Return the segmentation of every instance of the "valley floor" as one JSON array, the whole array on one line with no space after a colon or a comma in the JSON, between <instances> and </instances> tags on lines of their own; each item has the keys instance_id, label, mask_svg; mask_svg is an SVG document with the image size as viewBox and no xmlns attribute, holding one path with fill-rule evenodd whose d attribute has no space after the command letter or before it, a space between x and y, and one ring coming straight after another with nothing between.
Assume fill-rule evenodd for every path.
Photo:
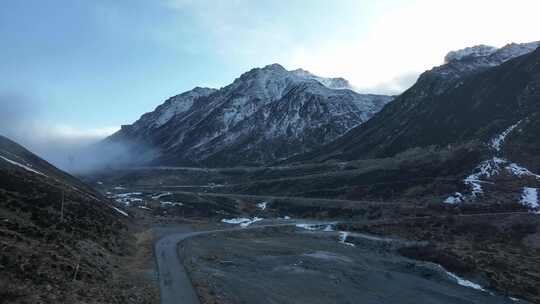
<instances>
[{"instance_id":1,"label":"valley floor","mask_svg":"<svg viewBox=\"0 0 540 304\"><path fill-rule=\"evenodd\" d=\"M125 259L130 270L124 274L126 285L122 287L130 303L176 303L178 298L183 303L393 303L521 303L538 303L540 268L538 257L538 216L519 210L491 209L457 210L433 209L419 205L302 198L155 190L144 188L127 188L111 185L105 192L130 216L136 241L134 254ZM157 245L165 236L171 241L167 255ZM177 280L176 276L181 273L188 279ZM166 267L157 267L155 259ZM165 287L172 292L164 296ZM273 224L279 227L260 227Z\"/></svg>"},{"instance_id":2,"label":"valley floor","mask_svg":"<svg viewBox=\"0 0 540 304\"><path fill-rule=\"evenodd\" d=\"M335 231L314 231L294 228L269 228L210 234L186 240L180 247L182 257L203 303L466 303L515 303L507 297L459 285L454 277L435 264L410 260L399 255L392 243L383 239L352 237L340 241L340 233Z\"/></svg>"}]
</instances>

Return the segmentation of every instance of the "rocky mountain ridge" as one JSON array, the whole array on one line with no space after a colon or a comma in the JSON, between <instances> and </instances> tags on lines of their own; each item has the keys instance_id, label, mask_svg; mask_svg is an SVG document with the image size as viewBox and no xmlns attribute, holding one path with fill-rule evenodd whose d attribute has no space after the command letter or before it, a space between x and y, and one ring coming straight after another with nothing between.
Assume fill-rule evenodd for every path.
<instances>
[{"instance_id":1,"label":"rocky mountain ridge","mask_svg":"<svg viewBox=\"0 0 540 304\"><path fill-rule=\"evenodd\" d=\"M277 63L261 68L255 68L243 74L231 84L218 90L203 88L197 88L171 98L153 112L145 114L134 124L122 127L120 131L106 140L106 142L135 142L147 147L151 147L159 151L157 156L152 159L152 164L219 166L262 165L286 158L298 153L309 151L340 136L352 128L366 121L383 107L392 97L380 95L359 94L350 89L350 84L342 78L323 78L302 70L288 71Z\"/></svg>"},{"instance_id":2,"label":"rocky mountain ridge","mask_svg":"<svg viewBox=\"0 0 540 304\"><path fill-rule=\"evenodd\" d=\"M408 149L433 145L443 146L456 143L476 140L486 142L521 120L520 130L525 129L527 125L537 125L536 120L540 97L538 95L538 65L540 50L535 50L520 56L524 50L530 50L529 46L539 45L535 43L521 45L511 44L488 55L484 51L481 56L474 55L452 60L448 63L424 73L411 88L396 98L365 124L355 128L342 137L320 149L296 158L307 161L337 158L344 160L391 156ZM531 128L527 134L529 143L535 135ZM514 142L513 136L509 136L508 142ZM509 54L511 59L500 59ZM486 62L490 61L489 68ZM498 65L494 63L503 61ZM514 132L513 134L526 134Z\"/></svg>"}]
</instances>

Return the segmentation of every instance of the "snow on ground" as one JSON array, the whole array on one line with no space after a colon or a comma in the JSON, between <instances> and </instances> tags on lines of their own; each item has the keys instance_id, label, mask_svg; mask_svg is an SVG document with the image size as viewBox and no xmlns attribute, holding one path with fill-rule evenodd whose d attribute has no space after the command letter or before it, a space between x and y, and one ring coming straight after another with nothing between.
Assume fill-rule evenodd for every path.
<instances>
[{"instance_id":1,"label":"snow on ground","mask_svg":"<svg viewBox=\"0 0 540 304\"><path fill-rule=\"evenodd\" d=\"M540 175L534 173L530 171L526 168L522 167L515 163L510 163L510 164L506 166L506 170L510 173L514 175L519 177L523 177L527 176L534 177L538 180L540 180Z\"/></svg>"},{"instance_id":2,"label":"snow on ground","mask_svg":"<svg viewBox=\"0 0 540 304\"><path fill-rule=\"evenodd\" d=\"M2 156L0 156L0 158L11 164L22 168L30 172L47 177L48 176L30 167L17 162L9 159Z\"/></svg>"},{"instance_id":3,"label":"snow on ground","mask_svg":"<svg viewBox=\"0 0 540 304\"><path fill-rule=\"evenodd\" d=\"M305 230L310 230L315 231L313 230L318 230L320 225L316 224L296 224L295 226L298 228L307 229Z\"/></svg>"},{"instance_id":4,"label":"snow on ground","mask_svg":"<svg viewBox=\"0 0 540 304\"><path fill-rule=\"evenodd\" d=\"M132 192L130 193L126 193L116 194L115 197L118 198L126 198L132 196L138 195L142 195L142 193L138 192Z\"/></svg>"},{"instance_id":5,"label":"snow on ground","mask_svg":"<svg viewBox=\"0 0 540 304\"><path fill-rule=\"evenodd\" d=\"M161 193L157 195L152 196L152 199L158 199L162 197L172 195L172 193L170 192L164 192L166 193Z\"/></svg>"},{"instance_id":6,"label":"snow on ground","mask_svg":"<svg viewBox=\"0 0 540 304\"><path fill-rule=\"evenodd\" d=\"M245 228L254 223L260 221L264 220L263 219L258 217L255 217L251 219L249 218L240 218L226 219L222 219L223 224L224 223L231 224L241 224L239 225L243 228Z\"/></svg>"},{"instance_id":7,"label":"snow on ground","mask_svg":"<svg viewBox=\"0 0 540 304\"><path fill-rule=\"evenodd\" d=\"M449 204L454 204L459 203L463 201L464 196L463 194L459 192L455 192L455 193L447 198L445 198L447 199L443 202Z\"/></svg>"},{"instance_id":8,"label":"snow on ground","mask_svg":"<svg viewBox=\"0 0 540 304\"><path fill-rule=\"evenodd\" d=\"M482 187L482 183L493 183L485 180L486 179L494 177L500 174L504 169L510 174L519 177L533 177L540 181L540 175L532 172L526 168L499 157L494 157L484 161L473 169L473 173L464 179L464 183L471 188L471 196L476 197L485 193ZM443 203L454 204L464 201L466 195L456 192L448 197Z\"/></svg>"},{"instance_id":9,"label":"snow on ground","mask_svg":"<svg viewBox=\"0 0 540 304\"><path fill-rule=\"evenodd\" d=\"M500 134L493 138L489 143L490 147L497 151L500 151L505 140L508 135L518 126L521 121L520 121L515 124L511 126Z\"/></svg>"},{"instance_id":10,"label":"snow on ground","mask_svg":"<svg viewBox=\"0 0 540 304\"><path fill-rule=\"evenodd\" d=\"M268 202L264 201L256 205L259 209L264 210L267 208Z\"/></svg>"},{"instance_id":11,"label":"snow on ground","mask_svg":"<svg viewBox=\"0 0 540 304\"><path fill-rule=\"evenodd\" d=\"M469 175L464 179L464 183L470 187L471 187L473 197L483 194L483 189L481 183L486 182L481 180L483 178L488 178L493 177L499 174L501 169L501 165L508 161L498 157L493 157L493 158L482 162L473 170L473 174Z\"/></svg>"},{"instance_id":12,"label":"snow on ground","mask_svg":"<svg viewBox=\"0 0 540 304\"><path fill-rule=\"evenodd\" d=\"M463 58L472 56L477 57L486 57L494 53L498 50L496 47L485 45L476 45L478 46L468 47L454 51L450 51L445 57L445 63L449 62L454 61L462 60Z\"/></svg>"},{"instance_id":13,"label":"snow on ground","mask_svg":"<svg viewBox=\"0 0 540 304\"><path fill-rule=\"evenodd\" d=\"M460 277L457 275L453 273L448 271L441 266L439 265L440 268L451 278L458 284L465 287L471 288L482 291L486 291L482 286L473 282Z\"/></svg>"},{"instance_id":14,"label":"snow on ground","mask_svg":"<svg viewBox=\"0 0 540 304\"><path fill-rule=\"evenodd\" d=\"M331 222L333 223L323 224L309 224L303 223L294 225L298 228L299 228L312 231L321 230L325 232L331 232L335 231L333 228L333 226L337 223L335 222Z\"/></svg>"},{"instance_id":15,"label":"snow on ground","mask_svg":"<svg viewBox=\"0 0 540 304\"><path fill-rule=\"evenodd\" d=\"M143 199L139 198L134 198L130 196L142 195L142 193L138 192L129 192L131 193L127 193L115 194L109 197L116 199L115 200L116 202L121 203L127 206L128 206L132 203L138 203L143 202Z\"/></svg>"},{"instance_id":16,"label":"snow on ground","mask_svg":"<svg viewBox=\"0 0 540 304\"><path fill-rule=\"evenodd\" d=\"M343 244L348 246L355 247L355 244L348 242L347 243L347 239L349 235L349 233L345 231L340 231L339 234L339 243Z\"/></svg>"},{"instance_id":17,"label":"snow on ground","mask_svg":"<svg viewBox=\"0 0 540 304\"><path fill-rule=\"evenodd\" d=\"M129 217L129 215L125 212L118 208L114 207L112 207L114 210L123 215L127 217Z\"/></svg>"},{"instance_id":18,"label":"snow on ground","mask_svg":"<svg viewBox=\"0 0 540 304\"><path fill-rule=\"evenodd\" d=\"M115 200L116 202L121 203L127 206L131 205L131 203L138 203L143 202L143 200L139 198L120 198Z\"/></svg>"},{"instance_id":19,"label":"snow on ground","mask_svg":"<svg viewBox=\"0 0 540 304\"><path fill-rule=\"evenodd\" d=\"M520 302L521 300L517 298L513 297L509 297L509 299L515 302Z\"/></svg>"},{"instance_id":20,"label":"snow on ground","mask_svg":"<svg viewBox=\"0 0 540 304\"><path fill-rule=\"evenodd\" d=\"M330 224L328 226L327 224L323 231L326 232L332 232L334 231L333 226L334 225Z\"/></svg>"},{"instance_id":21,"label":"snow on ground","mask_svg":"<svg viewBox=\"0 0 540 304\"><path fill-rule=\"evenodd\" d=\"M519 177L528 176L532 176L540 180L540 175L535 174L524 168L514 163L510 163L508 160L498 157L494 157L484 161L473 169L473 173L465 178L464 181L465 185L469 186L471 190L471 195L473 198L483 194L484 192L482 187L482 183L486 183L485 179L491 178L500 174L503 168L511 174ZM506 138L520 123L520 121L505 130L500 134L496 136L489 142L489 146L499 153ZM462 193L456 192L445 199L444 203L455 204L464 201L465 197Z\"/></svg>"},{"instance_id":22,"label":"snow on ground","mask_svg":"<svg viewBox=\"0 0 540 304\"><path fill-rule=\"evenodd\" d=\"M538 210L540 207L538 199L538 189L536 188L524 187L520 202L524 205L527 206L532 209Z\"/></svg>"},{"instance_id":23,"label":"snow on ground","mask_svg":"<svg viewBox=\"0 0 540 304\"><path fill-rule=\"evenodd\" d=\"M163 207L164 205L175 206L183 206L184 204L180 202L174 202L166 201L162 201L160 203Z\"/></svg>"}]
</instances>

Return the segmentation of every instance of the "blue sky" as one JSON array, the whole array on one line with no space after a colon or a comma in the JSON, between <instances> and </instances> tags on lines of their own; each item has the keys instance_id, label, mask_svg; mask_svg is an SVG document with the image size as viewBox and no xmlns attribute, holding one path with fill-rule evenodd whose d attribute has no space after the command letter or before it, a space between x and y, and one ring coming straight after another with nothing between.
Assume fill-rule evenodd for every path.
<instances>
[{"instance_id":1,"label":"blue sky","mask_svg":"<svg viewBox=\"0 0 540 304\"><path fill-rule=\"evenodd\" d=\"M144 113L153 109L168 97L198 86L222 87L251 68L277 62L290 69L302 67L322 76L343 76L365 92L398 93L409 86L420 72L440 64L447 51L482 43L500 46L510 41L522 42L540 40L537 1L478 1L396 0L389 1L327 0L102 0L5 0L0 10L0 102L14 113L25 111L26 115L15 120L29 122L16 127L34 132L37 124L46 142L50 136L84 137L93 138L110 133L121 125L131 123Z\"/></svg>"},{"instance_id":2,"label":"blue sky","mask_svg":"<svg viewBox=\"0 0 540 304\"><path fill-rule=\"evenodd\" d=\"M161 1L139 0L122 1L50 0L4 2L0 15L0 36L2 80L0 90L21 93L41 104L41 118L48 122L79 128L108 128L131 122L143 113L152 109L168 97L196 86L218 87L228 84L241 73L253 67L287 60L288 53L293 47L314 45L325 35L344 38L352 33L342 24L359 23L368 16L371 5L353 15L348 10L357 8L353 1L344 1L335 7L328 1Z\"/></svg>"}]
</instances>

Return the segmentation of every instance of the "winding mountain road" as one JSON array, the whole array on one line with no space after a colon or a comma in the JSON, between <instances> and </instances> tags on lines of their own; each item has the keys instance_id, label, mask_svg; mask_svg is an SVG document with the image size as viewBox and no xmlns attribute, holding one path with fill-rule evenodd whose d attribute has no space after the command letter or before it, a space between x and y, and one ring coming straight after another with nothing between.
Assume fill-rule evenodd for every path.
<instances>
[{"instance_id":1,"label":"winding mountain road","mask_svg":"<svg viewBox=\"0 0 540 304\"><path fill-rule=\"evenodd\" d=\"M188 228L175 228L173 232L167 234L158 240L154 245L154 251L158 268L159 278L161 304L199 304L200 302L197 294L193 286L190 278L184 266L178 253L178 244L182 241L195 236L207 234L244 230L261 229L271 227L280 227L295 226L300 224L317 225L335 224L337 222L325 221L303 221L289 221L285 223L262 224L245 227L241 227L237 226L233 228L209 230L205 231L194 231ZM485 216L494 214L475 214L473 215L460 215L463 216ZM340 221L340 223L358 223L358 221ZM523 212L510 212L502 214L514 214ZM415 219L422 219L426 217L415 217Z\"/></svg>"},{"instance_id":2,"label":"winding mountain road","mask_svg":"<svg viewBox=\"0 0 540 304\"><path fill-rule=\"evenodd\" d=\"M198 297L193 287L190 279L186 271L179 258L177 248L179 242L187 238L200 234L200 232L182 232L169 235L164 237L155 243L155 254L158 266L160 290L160 298L162 304L195 304L199 303Z\"/></svg>"},{"instance_id":3,"label":"winding mountain road","mask_svg":"<svg viewBox=\"0 0 540 304\"><path fill-rule=\"evenodd\" d=\"M270 227L279 227L294 226L298 224L326 224L329 222L292 222L281 224L277 224L255 225L244 228L239 227L204 231L193 231L186 229L178 229L181 231L164 236L155 243L154 247L159 275L159 279L161 304L196 304L200 303L197 295L187 272L178 254L178 244L182 241L191 237L206 234L221 232L226 232L249 229L260 229Z\"/></svg>"}]
</instances>

